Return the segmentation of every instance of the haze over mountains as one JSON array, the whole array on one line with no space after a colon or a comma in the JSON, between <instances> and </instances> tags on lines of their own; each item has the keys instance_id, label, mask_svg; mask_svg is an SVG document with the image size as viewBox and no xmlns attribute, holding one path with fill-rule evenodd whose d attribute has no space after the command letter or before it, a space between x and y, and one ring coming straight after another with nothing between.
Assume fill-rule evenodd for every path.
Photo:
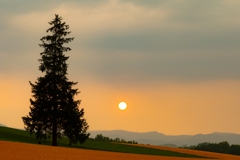
<instances>
[{"instance_id":1,"label":"haze over mountains","mask_svg":"<svg viewBox=\"0 0 240 160\"><path fill-rule=\"evenodd\" d=\"M187 145L188 146L192 145L196 145L199 143L208 142L213 143L217 143L225 141L227 141L230 145L235 144L240 144L240 134L228 133L223 133L215 132L210 134L206 134L186 135L179 135L175 136L171 135L165 135L156 131L150 132L145 132L141 133L137 132L132 132L121 130L113 130L109 131L103 130L99 130L97 131L88 131L88 133L91 133L90 138L95 138L97 134L101 134L106 137L112 138L113 139L118 138L130 141L134 140L140 144L162 145L166 146L175 147L179 147ZM0 127L1 126L7 127L7 126L0 123ZM22 129L20 130L24 130L26 129Z\"/></svg>"},{"instance_id":2,"label":"haze over mountains","mask_svg":"<svg viewBox=\"0 0 240 160\"><path fill-rule=\"evenodd\" d=\"M4 125L0 123L0 126L8 127Z\"/></svg>"},{"instance_id":3,"label":"haze over mountains","mask_svg":"<svg viewBox=\"0 0 240 160\"><path fill-rule=\"evenodd\" d=\"M169 135L165 135L161 133L155 131L151 132L140 133L136 132L131 132L122 130L118 130L106 131L102 130L104 131L89 131L87 132L91 133L90 137L93 138L98 134L102 134L102 135L113 139L118 138L123 139L128 141L130 140L134 140L138 142L138 143L156 145L170 144L174 144L180 147L184 145L190 146L191 145L196 145L203 142L218 143L223 141L227 141L230 145L233 144L240 144L240 134L226 133L222 133L216 132L209 134L186 135L181 135L175 136Z\"/></svg>"}]
</instances>

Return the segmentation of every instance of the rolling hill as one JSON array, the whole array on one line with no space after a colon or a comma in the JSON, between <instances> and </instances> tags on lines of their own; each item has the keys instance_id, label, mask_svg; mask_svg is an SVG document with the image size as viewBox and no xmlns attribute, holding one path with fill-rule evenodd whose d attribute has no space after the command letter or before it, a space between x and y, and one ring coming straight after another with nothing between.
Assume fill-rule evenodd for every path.
<instances>
[{"instance_id":1,"label":"rolling hill","mask_svg":"<svg viewBox=\"0 0 240 160\"><path fill-rule=\"evenodd\" d=\"M159 156L178 157L201 158L205 158L207 157L196 155L183 153L152 148L141 146L137 146L118 143L114 143L95 141L89 139L83 144L73 144L70 146L68 145L69 143L68 139L63 137L61 141L58 142L58 147L73 148L83 149L94 150L109 151L113 152L132 153L136 154L153 155ZM6 127L4 127L0 126L0 143L8 141L17 142L21 142L33 144L37 144L37 142L34 135L30 135L29 132L27 132L22 130ZM47 139L41 146L45 145L46 146L51 146L51 139ZM3 148L0 148L1 151ZM1 152L0 153L0 158L1 156ZM57 147L52 147L55 148Z\"/></svg>"}]
</instances>

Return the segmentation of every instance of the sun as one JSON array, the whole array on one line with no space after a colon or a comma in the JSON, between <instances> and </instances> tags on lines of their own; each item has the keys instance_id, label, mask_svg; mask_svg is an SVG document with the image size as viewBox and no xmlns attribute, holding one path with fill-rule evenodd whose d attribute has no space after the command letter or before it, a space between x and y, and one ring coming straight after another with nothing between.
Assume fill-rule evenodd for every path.
<instances>
[{"instance_id":1,"label":"sun","mask_svg":"<svg viewBox=\"0 0 240 160\"><path fill-rule=\"evenodd\" d=\"M127 106L128 105L124 102L120 102L118 106L120 110L123 110L121 111L126 110Z\"/></svg>"}]
</instances>

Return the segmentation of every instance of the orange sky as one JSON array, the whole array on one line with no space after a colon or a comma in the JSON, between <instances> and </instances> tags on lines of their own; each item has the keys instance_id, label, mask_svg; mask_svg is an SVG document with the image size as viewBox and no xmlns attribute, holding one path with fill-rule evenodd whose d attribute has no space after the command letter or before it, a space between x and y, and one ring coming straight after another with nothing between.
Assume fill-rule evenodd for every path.
<instances>
[{"instance_id":1,"label":"orange sky","mask_svg":"<svg viewBox=\"0 0 240 160\"><path fill-rule=\"evenodd\" d=\"M90 130L111 130L118 129L139 132L157 131L168 135L191 134L218 132L223 132L240 133L238 123L240 119L238 115L240 111L240 100L238 96L240 91L240 81L224 80L226 81L216 81L189 83L184 83L153 81L145 84L141 84L142 88L138 88L139 84L135 86L129 87L120 86L118 87L92 81L79 81L77 87L82 92L75 98L83 100L79 108L85 108L85 117L90 126ZM1 79L0 88L4 90L0 95L1 99L0 103L1 109L0 115L1 119L1 123L13 128L23 128L23 124L21 117L26 115L29 111L30 86L27 81L19 79L16 81L14 77L10 79ZM118 102L125 101L128 105L127 110L121 112L118 108Z\"/></svg>"}]
</instances>

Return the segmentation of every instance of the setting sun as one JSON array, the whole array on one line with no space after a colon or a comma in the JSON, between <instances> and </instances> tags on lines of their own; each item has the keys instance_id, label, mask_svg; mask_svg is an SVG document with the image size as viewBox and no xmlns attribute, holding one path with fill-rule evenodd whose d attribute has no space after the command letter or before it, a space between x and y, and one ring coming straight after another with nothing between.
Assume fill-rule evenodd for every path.
<instances>
[{"instance_id":1,"label":"setting sun","mask_svg":"<svg viewBox=\"0 0 240 160\"><path fill-rule=\"evenodd\" d=\"M120 102L118 106L120 110L125 110L127 108L127 104L125 102L121 102L121 104Z\"/></svg>"}]
</instances>

